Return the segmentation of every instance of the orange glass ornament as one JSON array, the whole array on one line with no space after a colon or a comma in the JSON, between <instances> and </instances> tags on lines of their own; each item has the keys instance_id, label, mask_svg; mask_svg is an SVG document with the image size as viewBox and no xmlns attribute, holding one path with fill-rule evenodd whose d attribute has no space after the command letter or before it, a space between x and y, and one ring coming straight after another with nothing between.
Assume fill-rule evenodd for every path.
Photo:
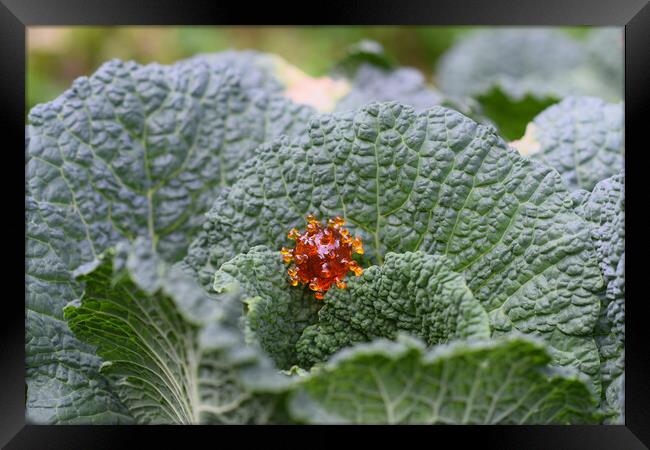
<instances>
[{"instance_id":1,"label":"orange glass ornament","mask_svg":"<svg viewBox=\"0 0 650 450\"><path fill-rule=\"evenodd\" d=\"M311 214L306 217L307 223L306 231L301 233L295 228L289 231L288 238L297 241L294 249L283 247L280 252L285 263L292 263L288 270L290 285L295 286L299 283L308 284L316 299L322 300L325 293L334 285L341 289L346 288L347 284L343 281L347 273L351 270L357 277L362 274L363 270L352 258L352 253L363 254L363 244L359 237L351 238L347 229L343 228L345 222L343 218L337 216L324 225Z\"/></svg>"}]
</instances>

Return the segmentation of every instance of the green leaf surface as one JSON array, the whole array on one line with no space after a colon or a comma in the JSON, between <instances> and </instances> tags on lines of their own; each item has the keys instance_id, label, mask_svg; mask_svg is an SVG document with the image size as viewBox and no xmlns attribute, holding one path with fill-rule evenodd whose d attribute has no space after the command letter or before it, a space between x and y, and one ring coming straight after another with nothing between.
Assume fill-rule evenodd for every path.
<instances>
[{"instance_id":1,"label":"green leaf surface","mask_svg":"<svg viewBox=\"0 0 650 450\"><path fill-rule=\"evenodd\" d=\"M29 423L70 424L131 424L135 421L121 402L106 379L97 372L102 360L96 354L93 346L77 341L62 318L28 312L27 317L28 346L26 350L27 374L27 405L26 418Z\"/></svg>"},{"instance_id":2,"label":"green leaf surface","mask_svg":"<svg viewBox=\"0 0 650 450\"><path fill-rule=\"evenodd\" d=\"M251 248L248 253L239 255L222 265L215 275L214 288L216 292L226 291L233 282L237 283L242 293L242 299L246 305L246 326L251 338L258 342L280 369L289 369L297 363L296 344L304 329L317 321L317 313L322 304L313 298L313 293L301 287L293 287L289 285L286 269L279 252L262 246Z\"/></svg>"},{"instance_id":3,"label":"green leaf surface","mask_svg":"<svg viewBox=\"0 0 650 450\"><path fill-rule=\"evenodd\" d=\"M358 278L350 278L346 289L332 289L326 294L323 307L318 314L318 323L306 328L297 344L299 360L302 366L308 368L318 362L322 362L335 352L354 343L370 341L379 337L395 339L400 331L418 337L430 346L457 339L490 339L490 329L487 313L469 290L462 275L452 271L446 257L419 252L402 254L388 253L382 266L371 266Z\"/></svg>"},{"instance_id":4,"label":"green leaf surface","mask_svg":"<svg viewBox=\"0 0 650 450\"><path fill-rule=\"evenodd\" d=\"M595 243L600 262L600 267L607 285L605 294L602 298L601 314L595 332L601 363L601 375L604 395L610 400L614 394L609 392L623 392L607 387L616 380L621 377L625 369L624 358L625 326L625 196L624 176L622 172L598 183L592 192L584 197L583 202L577 211L596 226L592 236ZM622 405L622 401L609 401L610 405Z\"/></svg>"},{"instance_id":5,"label":"green leaf surface","mask_svg":"<svg viewBox=\"0 0 650 450\"><path fill-rule=\"evenodd\" d=\"M625 375L625 351L624 342L619 341L619 336L612 332L612 327L605 314L603 314L595 330L595 337L600 359L600 373L602 389L602 399L604 403L605 409L610 409L614 411L619 415L624 413L619 407L623 404L624 399L615 399L615 394L619 394L624 395L624 391L612 385Z\"/></svg>"},{"instance_id":6,"label":"green leaf surface","mask_svg":"<svg viewBox=\"0 0 650 450\"><path fill-rule=\"evenodd\" d=\"M26 277L27 301L26 323L27 417L37 423L68 423L81 420L115 423L123 422L124 411L97 372L99 361L90 348L74 339L62 321L62 306L82 295L82 286L71 277L74 271L96 260L97 256L122 239L134 240L138 236L148 237L165 260L174 261L182 257L191 239L204 219L203 214L218 190L234 180L237 168L259 143L281 134L297 132L304 128L313 109L292 104L280 95L268 94L264 88L244 88L236 71L196 59L169 66L154 64L142 66L132 62L109 61L91 76L77 79L71 88L52 102L35 107L30 114L26 147L27 211Z\"/></svg>"},{"instance_id":7,"label":"green leaf surface","mask_svg":"<svg viewBox=\"0 0 650 450\"><path fill-rule=\"evenodd\" d=\"M622 74L622 47L616 45L602 46L597 57L591 57L593 44L588 45L573 39L557 30L542 29L538 30L506 28L477 31L464 37L442 56L437 68L437 80L441 90L447 94L459 96L469 96L479 100L487 116L494 121L504 138L513 139L521 137L527 124L536 115L551 104L571 95L594 95L610 101L619 101L622 96L622 90L611 77L612 66L596 63L604 59L621 61L618 71Z\"/></svg>"},{"instance_id":8,"label":"green leaf surface","mask_svg":"<svg viewBox=\"0 0 650 450\"><path fill-rule=\"evenodd\" d=\"M598 183L584 204L579 211L588 220L596 225L593 236L600 262L600 266L607 285L606 289L607 315L612 324L614 332L619 335L622 341L624 337L625 311L624 303L625 295L625 195L624 176L622 172Z\"/></svg>"},{"instance_id":9,"label":"green leaf surface","mask_svg":"<svg viewBox=\"0 0 650 450\"><path fill-rule=\"evenodd\" d=\"M464 274L467 285L488 312L492 328L502 333L518 331L556 341L572 336L574 347L557 362L575 366L593 378L597 389L599 364L592 333L601 308L598 296L603 283L590 235L590 224L573 211L573 201L559 174L548 166L521 156L498 137L493 127L480 125L455 111L438 106L417 114L413 108L394 103L374 104L355 112L314 117L300 144L284 139L262 147L241 172L240 180L216 198L202 232L192 244L184 261L205 287L210 287L216 270L229 259L255 245L266 245L275 249L289 244L285 234L293 227L302 228L306 213L315 213L320 219L344 215L352 233L361 235L366 249L363 265L382 264L387 252L403 253L415 250L448 256L452 270Z\"/></svg>"},{"instance_id":10,"label":"green leaf surface","mask_svg":"<svg viewBox=\"0 0 650 450\"><path fill-rule=\"evenodd\" d=\"M625 374L623 373L611 382L606 391L606 397L607 403L611 411L615 411L616 415L604 423L622 425L625 425Z\"/></svg>"},{"instance_id":11,"label":"green leaf surface","mask_svg":"<svg viewBox=\"0 0 650 450\"><path fill-rule=\"evenodd\" d=\"M425 350L423 343L411 338L402 338L397 342L378 340L369 344L361 344L338 353L323 367L304 378L290 402L291 413L298 420L310 423L405 424L563 424L596 423L601 419L595 411L597 403L577 373L548 367L550 357L539 342L518 337L495 342L486 341L472 343L460 342L439 346L432 350Z\"/></svg>"},{"instance_id":12,"label":"green leaf surface","mask_svg":"<svg viewBox=\"0 0 650 450\"><path fill-rule=\"evenodd\" d=\"M290 384L256 348L245 345L243 332L240 328L241 301L237 292L224 294L216 302L193 280L177 269L167 270L146 241L138 240L132 248L121 247L114 258L110 251L93 270L82 276L86 289L81 299L65 308L65 317L71 329L79 339L97 348L97 354L104 359L100 372L108 378L121 400L139 424L156 424L266 423L270 420L275 409L281 406L282 393Z\"/></svg>"},{"instance_id":13,"label":"green leaf surface","mask_svg":"<svg viewBox=\"0 0 650 450\"><path fill-rule=\"evenodd\" d=\"M540 160L558 170L569 187L573 189L583 189L591 191L598 182L617 174L622 170L624 158L623 135L623 103L611 104L594 97L570 97L550 107L537 116L528 126L525 136L519 141L511 144L523 153Z\"/></svg>"}]
</instances>

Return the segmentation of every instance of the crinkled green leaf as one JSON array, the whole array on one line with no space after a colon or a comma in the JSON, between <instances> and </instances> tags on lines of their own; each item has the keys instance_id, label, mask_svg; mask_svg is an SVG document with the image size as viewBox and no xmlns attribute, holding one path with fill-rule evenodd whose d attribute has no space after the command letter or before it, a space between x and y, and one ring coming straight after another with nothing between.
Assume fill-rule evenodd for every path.
<instances>
[{"instance_id":1,"label":"crinkled green leaf","mask_svg":"<svg viewBox=\"0 0 650 450\"><path fill-rule=\"evenodd\" d=\"M302 380L290 403L291 413L296 419L311 423L468 424L564 424L597 423L601 417L595 410L597 403L577 373L548 367L551 358L537 341L516 337L496 342L485 341L472 343L460 342L440 346L428 351L420 341L405 337L396 342L381 340L343 350L322 367Z\"/></svg>"},{"instance_id":2,"label":"crinkled green leaf","mask_svg":"<svg viewBox=\"0 0 650 450\"><path fill-rule=\"evenodd\" d=\"M273 359L280 369L290 369L297 361L295 345L305 328L317 321L316 315L322 304L314 299L313 294L309 290L289 285L286 269L279 252L262 246L251 248L248 253L239 255L222 265L215 275L214 288L215 292L223 292L235 281L242 293L242 299L246 304L246 326L249 333Z\"/></svg>"},{"instance_id":3,"label":"crinkled green leaf","mask_svg":"<svg viewBox=\"0 0 650 450\"><path fill-rule=\"evenodd\" d=\"M624 303L625 289L625 198L624 176L622 172L597 184L579 211L585 218L596 225L593 236L600 262L600 266L606 282L607 317L611 322L614 330L619 336L622 341L624 337L625 311Z\"/></svg>"},{"instance_id":4,"label":"crinkled green leaf","mask_svg":"<svg viewBox=\"0 0 650 450\"><path fill-rule=\"evenodd\" d=\"M623 107L621 103L611 104L594 97L570 97L550 107L537 116L527 127L526 135L519 141L512 144L523 153L540 160L558 170L571 189L583 189L591 191L598 182L616 174L622 170L624 157L623 138Z\"/></svg>"},{"instance_id":5,"label":"crinkled green leaf","mask_svg":"<svg viewBox=\"0 0 650 450\"><path fill-rule=\"evenodd\" d=\"M521 137L527 124L540 112L551 104L569 95L596 95L612 101L620 100L622 92L618 87L612 88L612 81L605 72L601 73L588 57L585 45L556 30L501 29L477 31L463 38L441 57L437 71L437 80L442 91L451 95L468 96L478 99L486 115L495 122L504 138L513 139ZM602 50L614 57L622 58L622 47L611 46Z\"/></svg>"},{"instance_id":6,"label":"crinkled green leaf","mask_svg":"<svg viewBox=\"0 0 650 450\"><path fill-rule=\"evenodd\" d=\"M420 113L396 103L373 104L357 112L319 116L311 121L308 134L299 145L282 139L261 148L242 171L240 181L217 197L202 231L190 247L185 262L195 272L204 286L211 287L214 272L227 260L257 244L277 249L290 243L285 234L293 227L304 227L304 216L312 211L321 219L341 215L346 218L352 233L361 235L365 244L364 267L382 263L387 252L403 253L413 251L447 255L453 270L463 274L469 288L489 314L492 327L502 333L517 331L556 340L559 336L574 337L573 360L564 364L578 367L599 383L597 356L592 334L599 313L602 278L591 239L589 223L573 211L573 201L559 174L548 166L522 157L499 138L493 127L483 126L450 109L435 107Z\"/></svg>"},{"instance_id":7,"label":"crinkled green leaf","mask_svg":"<svg viewBox=\"0 0 650 450\"><path fill-rule=\"evenodd\" d=\"M291 287L279 252L260 246L225 263L215 275L214 290L221 293L235 282L240 286L247 304L247 325L252 334L279 367L287 369L298 363L307 368L325 359L342 347L379 337L394 338L400 330L423 338L428 345L434 345L452 339L489 338L490 332L487 314L468 289L462 276L450 270L446 258L422 253L388 254L384 265L367 268L361 277L347 279L348 287L342 290L333 288L327 293L323 302L316 300L310 290L305 287Z\"/></svg>"},{"instance_id":8,"label":"crinkled green leaf","mask_svg":"<svg viewBox=\"0 0 650 450\"><path fill-rule=\"evenodd\" d=\"M81 300L65 307L65 317L71 329L80 340L97 347L97 353L104 361L100 372L108 378L123 403L139 423L151 424L244 423L267 423L283 400L282 393L290 384L256 348L245 345L243 332L240 328L241 302L236 292L222 295L218 302L207 295L196 282L177 269L168 270L160 262L148 242L138 240L133 248L118 253L113 263L112 253L101 259L100 264L82 277L86 287Z\"/></svg>"},{"instance_id":9,"label":"crinkled green leaf","mask_svg":"<svg viewBox=\"0 0 650 450\"><path fill-rule=\"evenodd\" d=\"M115 394L107 380L96 371L102 362L96 354L93 346L80 342L72 335L62 317L55 317L28 311L27 316L28 347L26 348L27 358L27 406L26 417L29 422L36 423L63 424L130 424L134 422L127 409Z\"/></svg>"},{"instance_id":10,"label":"crinkled green leaf","mask_svg":"<svg viewBox=\"0 0 650 450\"><path fill-rule=\"evenodd\" d=\"M104 64L94 75L77 79L71 88L52 102L35 107L30 113L26 154L27 200L27 237L26 260L27 298L26 340L28 396L27 413L28 419L41 423L69 423L77 420L116 423L123 421L124 411L97 372L99 362L91 348L73 339L62 320L62 307L81 295L81 287L71 276L72 272L93 262L97 256L120 240L144 236L152 240L164 260L173 261L182 257L190 240L203 220L203 214L218 190L234 180L236 169L259 143L278 135L301 131L313 109L292 104L281 96L267 94L264 89L243 88L236 71L197 59L170 66L153 64L145 66L116 60Z\"/></svg>"},{"instance_id":11,"label":"crinkled green leaf","mask_svg":"<svg viewBox=\"0 0 650 450\"><path fill-rule=\"evenodd\" d=\"M616 415L604 423L611 424L618 424L622 425L625 424L625 374L623 373L611 382L606 391L606 397L607 403L611 411L615 411Z\"/></svg>"},{"instance_id":12,"label":"crinkled green leaf","mask_svg":"<svg viewBox=\"0 0 650 450\"><path fill-rule=\"evenodd\" d=\"M605 314L602 315L594 333L598 349L600 360L600 373L602 388L602 399L604 400L606 409L610 409L614 411L619 415L624 412L617 407L623 404L624 399L614 400L614 393L624 395L624 392L611 385L624 375L625 371L625 353L624 342L621 342L619 336L612 332L611 324L607 319Z\"/></svg>"},{"instance_id":13,"label":"crinkled green leaf","mask_svg":"<svg viewBox=\"0 0 650 450\"><path fill-rule=\"evenodd\" d=\"M393 339L401 332L420 337L428 347L456 339L488 339L490 335L489 319L486 312L469 290L462 275L452 271L446 257L418 252L401 254L387 253L383 266L371 266L358 278L350 278L346 289L331 289L325 296L324 305L318 314L318 323L306 328L297 344L299 361L303 367L310 367L317 362L321 362L340 349L358 342L365 342L380 337Z\"/></svg>"},{"instance_id":14,"label":"crinkled green leaf","mask_svg":"<svg viewBox=\"0 0 650 450\"><path fill-rule=\"evenodd\" d=\"M600 261L600 267L607 285L605 294L602 298L601 315L595 331L601 362L601 375L604 392L609 399L612 395L608 386L624 373L625 304L625 200L624 174L620 173L598 183L592 192L584 198L577 211L596 226L592 235ZM622 402L610 402L612 406Z\"/></svg>"}]
</instances>

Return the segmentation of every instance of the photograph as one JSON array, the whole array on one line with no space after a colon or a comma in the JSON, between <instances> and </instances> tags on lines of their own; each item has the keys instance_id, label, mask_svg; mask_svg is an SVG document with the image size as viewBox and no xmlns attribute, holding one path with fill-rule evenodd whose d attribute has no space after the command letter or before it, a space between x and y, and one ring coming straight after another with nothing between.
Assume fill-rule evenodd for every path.
<instances>
[{"instance_id":1,"label":"photograph","mask_svg":"<svg viewBox=\"0 0 650 450\"><path fill-rule=\"evenodd\" d=\"M25 422L42 425L211 424L625 425L625 262L624 27L612 26L31 26L26 29L25 164Z\"/></svg>"}]
</instances>

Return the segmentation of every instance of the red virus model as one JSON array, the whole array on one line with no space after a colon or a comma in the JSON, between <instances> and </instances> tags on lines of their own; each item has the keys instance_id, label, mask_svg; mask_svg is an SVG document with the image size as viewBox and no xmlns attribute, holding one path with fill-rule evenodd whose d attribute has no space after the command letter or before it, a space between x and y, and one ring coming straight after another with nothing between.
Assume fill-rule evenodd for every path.
<instances>
[{"instance_id":1,"label":"red virus model","mask_svg":"<svg viewBox=\"0 0 650 450\"><path fill-rule=\"evenodd\" d=\"M294 249L283 247L281 253L285 263L293 263L288 270L291 285L307 284L314 293L315 298L321 300L333 284L343 290L346 286L344 279L347 273L351 270L357 276L361 275L363 270L352 258L352 253L363 254L363 246L360 237L351 238L347 229L343 228L344 220L339 216L329 220L327 226L320 223L311 213L306 219L308 223L305 232L301 234L295 227L289 231L288 238L297 241Z\"/></svg>"}]
</instances>

